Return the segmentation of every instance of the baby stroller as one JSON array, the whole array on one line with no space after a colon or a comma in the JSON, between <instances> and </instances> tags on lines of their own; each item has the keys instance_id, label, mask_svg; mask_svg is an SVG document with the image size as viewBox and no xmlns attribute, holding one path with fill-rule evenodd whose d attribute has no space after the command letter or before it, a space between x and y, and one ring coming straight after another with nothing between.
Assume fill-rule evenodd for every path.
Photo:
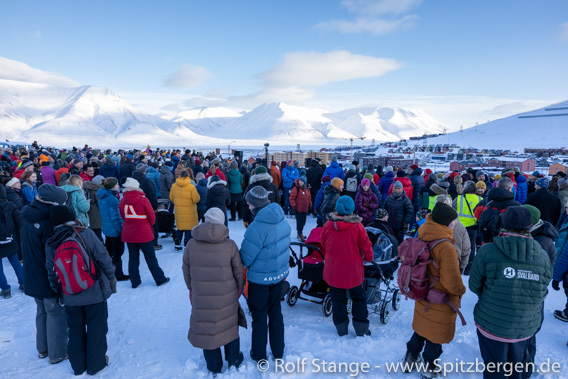
<instances>
[{"instance_id":1,"label":"baby stroller","mask_svg":"<svg viewBox=\"0 0 568 379\"><path fill-rule=\"evenodd\" d=\"M170 235L174 232L175 218L174 213L170 213L171 201L164 199L158 199L158 207L156 212L156 216L158 225L158 231L161 233L165 233Z\"/></svg>"},{"instance_id":2,"label":"baby stroller","mask_svg":"<svg viewBox=\"0 0 568 379\"><path fill-rule=\"evenodd\" d=\"M394 280L394 274L399 265L399 260L397 251L398 245L396 238L379 229L369 226L365 228L368 236L373 246L374 258L373 262L364 262L364 280L363 284L367 305L371 313L379 314L381 322L385 324L389 321L391 306L395 310L399 310L401 297L398 288L390 282ZM351 299L348 302L348 311L351 312Z\"/></svg>"},{"instance_id":3,"label":"baby stroller","mask_svg":"<svg viewBox=\"0 0 568 379\"><path fill-rule=\"evenodd\" d=\"M323 276L325 253L321 244L321 237L322 227L318 227L311 231L305 243L293 242L290 244L291 258L291 267L298 266L298 277L301 281L300 287L292 286L287 295L286 301L289 306L294 306L299 299L316 303L317 304L322 304L322 310L325 317L329 317L332 313L332 306L331 297L328 284L323 280Z\"/></svg>"}]
</instances>

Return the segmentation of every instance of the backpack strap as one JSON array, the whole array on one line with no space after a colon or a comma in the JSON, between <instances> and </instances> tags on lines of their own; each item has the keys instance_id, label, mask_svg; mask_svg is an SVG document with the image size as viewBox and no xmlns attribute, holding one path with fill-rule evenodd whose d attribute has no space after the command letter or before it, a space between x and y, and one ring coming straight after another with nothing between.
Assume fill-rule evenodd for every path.
<instances>
[{"instance_id":1,"label":"backpack strap","mask_svg":"<svg viewBox=\"0 0 568 379\"><path fill-rule=\"evenodd\" d=\"M94 278L91 274L91 277L95 280L97 279L97 275L101 274L101 269L99 265L96 260L92 257L88 250L85 242L83 238L81 237L79 228L80 229L85 229L87 228L80 227L76 227L72 225L68 225L73 231L73 237L78 237L78 239L85 253L93 263L95 267L95 274ZM89 262L85 262L88 266L89 264L88 271L90 275L91 270Z\"/></svg>"}]
</instances>

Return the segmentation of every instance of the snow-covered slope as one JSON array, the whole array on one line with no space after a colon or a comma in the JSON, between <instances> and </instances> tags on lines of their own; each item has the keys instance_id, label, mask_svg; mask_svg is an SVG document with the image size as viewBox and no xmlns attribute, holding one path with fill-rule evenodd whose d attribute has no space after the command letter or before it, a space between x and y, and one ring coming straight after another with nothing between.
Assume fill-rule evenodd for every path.
<instances>
[{"instance_id":1,"label":"snow-covered slope","mask_svg":"<svg viewBox=\"0 0 568 379\"><path fill-rule=\"evenodd\" d=\"M568 147L568 101L565 101L532 111L519 114L472 127L459 132L450 133L439 137L428 139L428 144L451 143L467 147L509 149L521 151L526 147Z\"/></svg>"}]
</instances>

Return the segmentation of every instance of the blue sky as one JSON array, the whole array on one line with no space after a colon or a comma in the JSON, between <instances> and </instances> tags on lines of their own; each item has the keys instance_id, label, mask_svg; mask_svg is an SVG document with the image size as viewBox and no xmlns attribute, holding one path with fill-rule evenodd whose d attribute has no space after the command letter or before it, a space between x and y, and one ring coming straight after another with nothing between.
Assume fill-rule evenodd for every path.
<instances>
[{"instance_id":1,"label":"blue sky","mask_svg":"<svg viewBox=\"0 0 568 379\"><path fill-rule=\"evenodd\" d=\"M251 109L265 102L279 101L310 107L323 107L334 111L364 105L412 107L423 109L452 129L469 126L568 99L568 1L490 0L467 1L399 0L179 1L51 1L2 0L0 4L0 56L23 63L40 70L56 73L80 83L107 87L143 110L154 113L166 110L178 110L207 105Z\"/></svg>"}]
</instances>

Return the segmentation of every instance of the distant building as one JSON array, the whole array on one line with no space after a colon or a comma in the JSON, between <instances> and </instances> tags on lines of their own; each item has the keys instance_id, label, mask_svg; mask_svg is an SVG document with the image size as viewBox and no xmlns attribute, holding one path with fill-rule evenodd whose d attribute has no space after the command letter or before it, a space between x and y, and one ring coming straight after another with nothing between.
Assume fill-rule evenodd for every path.
<instances>
[{"instance_id":1,"label":"distant building","mask_svg":"<svg viewBox=\"0 0 568 379\"><path fill-rule=\"evenodd\" d=\"M532 172L535 170L536 162L532 159L521 158L511 157L495 157L490 159L487 163L491 166L502 168L512 169L517 166L521 172Z\"/></svg>"},{"instance_id":2,"label":"distant building","mask_svg":"<svg viewBox=\"0 0 568 379\"><path fill-rule=\"evenodd\" d=\"M562 172L567 173L567 171L568 167L565 165L560 163L556 163L549 166L549 175L556 175L558 172Z\"/></svg>"}]
</instances>

